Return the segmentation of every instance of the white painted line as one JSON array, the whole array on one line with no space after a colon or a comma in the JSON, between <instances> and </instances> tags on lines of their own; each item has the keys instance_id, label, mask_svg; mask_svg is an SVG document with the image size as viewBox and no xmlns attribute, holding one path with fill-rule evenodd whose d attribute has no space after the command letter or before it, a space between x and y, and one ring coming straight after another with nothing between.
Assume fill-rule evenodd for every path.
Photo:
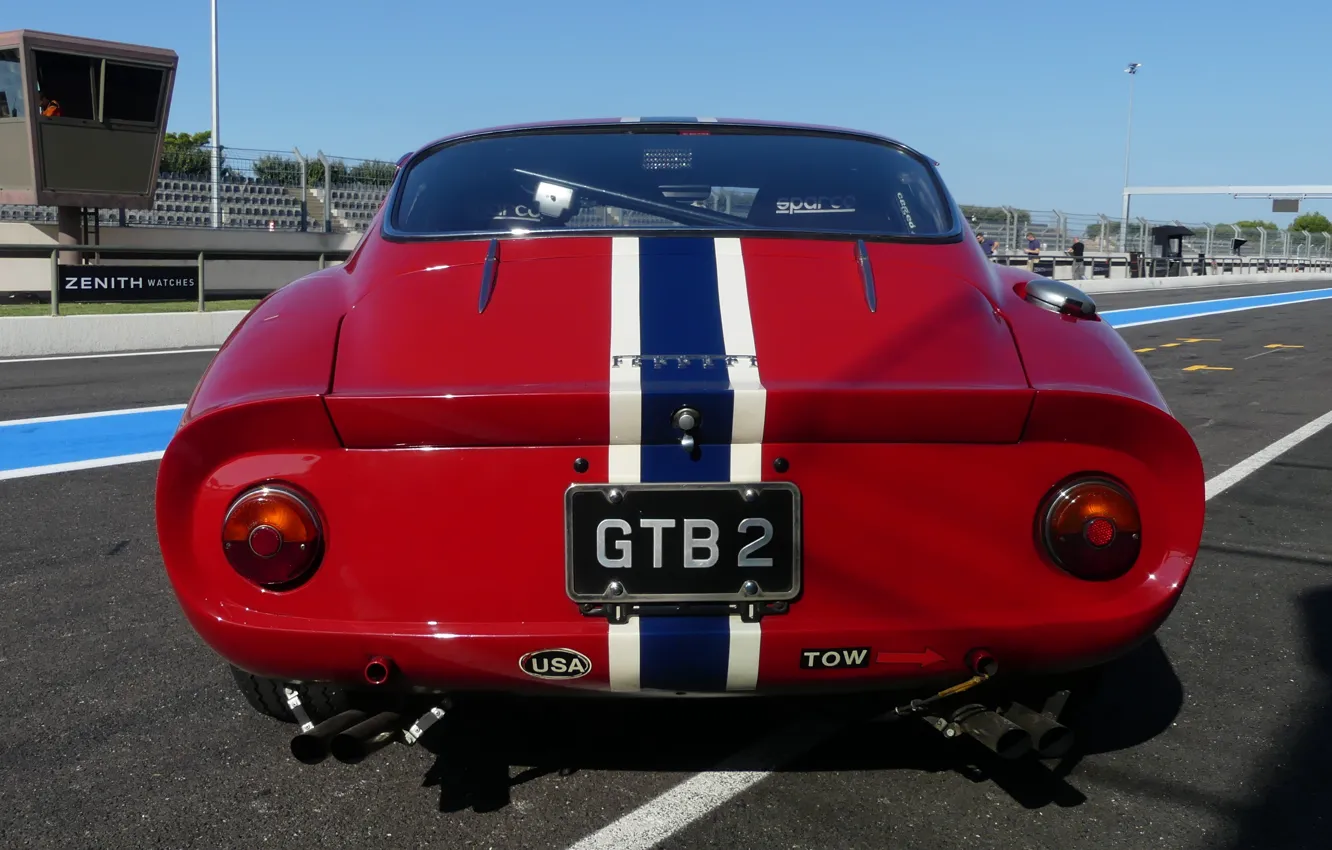
<instances>
[{"instance_id":1,"label":"white painted line","mask_svg":"<svg viewBox=\"0 0 1332 850\"><path fill-rule=\"evenodd\" d=\"M72 471L127 464L162 459L164 451L151 452L119 456L8 470L0 470L0 480L6 480Z\"/></svg>"},{"instance_id":2,"label":"white painted line","mask_svg":"<svg viewBox=\"0 0 1332 850\"><path fill-rule=\"evenodd\" d=\"M568 850L648 850L756 785L781 766L804 754L840 731L841 727L828 723L811 727L801 724L776 733L718 764L714 769L694 776L571 846ZM1205 500L1210 500L1296 445L1332 425L1332 412L1328 412L1242 461L1205 483Z\"/></svg>"},{"instance_id":3,"label":"white painted line","mask_svg":"<svg viewBox=\"0 0 1332 850\"><path fill-rule=\"evenodd\" d=\"M571 846L568 850L645 850L654 846L759 782L787 760L816 746L841 730L840 725L827 721L815 721L780 733L736 754L717 765L716 770L696 775L667 791L652 801Z\"/></svg>"},{"instance_id":4,"label":"white painted line","mask_svg":"<svg viewBox=\"0 0 1332 850\"><path fill-rule=\"evenodd\" d=\"M0 428L4 427L104 417L135 414L171 410L184 410L187 404L180 404L100 411L11 420L0 420Z\"/></svg>"},{"instance_id":5,"label":"white painted line","mask_svg":"<svg viewBox=\"0 0 1332 850\"><path fill-rule=\"evenodd\" d=\"M71 355L65 355L4 359L0 359L0 365L10 364L72 360L149 356L196 353L217 352L219 348L206 348L174 349L165 350Z\"/></svg>"},{"instance_id":6,"label":"white painted line","mask_svg":"<svg viewBox=\"0 0 1332 850\"><path fill-rule=\"evenodd\" d=\"M1293 447L1315 435L1332 424L1332 412L1328 412L1293 432L1243 460L1206 482L1206 499L1209 500L1250 475Z\"/></svg>"}]
</instances>

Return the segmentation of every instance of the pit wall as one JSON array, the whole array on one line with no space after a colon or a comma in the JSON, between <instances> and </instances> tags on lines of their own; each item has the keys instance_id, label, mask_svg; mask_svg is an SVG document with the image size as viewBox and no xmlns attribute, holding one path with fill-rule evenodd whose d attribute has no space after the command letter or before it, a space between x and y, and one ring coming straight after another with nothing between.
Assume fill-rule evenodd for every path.
<instances>
[{"instance_id":1,"label":"pit wall","mask_svg":"<svg viewBox=\"0 0 1332 850\"><path fill-rule=\"evenodd\" d=\"M359 233L317 233L269 232L265 230L215 230L206 228L108 227L101 231L100 244L110 247L161 248L178 249L184 247L212 250L347 251L357 245ZM211 291L267 293L319 268L317 256L307 260L207 260L205 267L205 289ZM0 292L50 292L50 259L0 257ZM0 223L0 245L13 244L58 245L56 226L19 223ZM163 265L188 265L190 260L182 258L155 261L106 258L101 261L106 264Z\"/></svg>"}]
</instances>

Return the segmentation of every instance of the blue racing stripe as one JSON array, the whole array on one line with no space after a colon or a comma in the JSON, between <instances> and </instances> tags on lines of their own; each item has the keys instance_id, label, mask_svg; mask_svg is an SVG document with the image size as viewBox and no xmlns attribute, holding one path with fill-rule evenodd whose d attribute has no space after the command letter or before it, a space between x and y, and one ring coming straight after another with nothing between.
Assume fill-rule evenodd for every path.
<instances>
[{"instance_id":1,"label":"blue racing stripe","mask_svg":"<svg viewBox=\"0 0 1332 850\"><path fill-rule=\"evenodd\" d=\"M1113 327L1121 327L1192 318L1221 313L1321 300L1332 299L1332 288L1227 298L1191 302L1157 305L1106 311L1099 315Z\"/></svg>"},{"instance_id":2,"label":"blue racing stripe","mask_svg":"<svg viewBox=\"0 0 1332 850\"><path fill-rule=\"evenodd\" d=\"M703 692L721 692L726 690L730 634L728 616L701 617L693 616L640 616L640 682L643 689Z\"/></svg>"},{"instance_id":3,"label":"blue racing stripe","mask_svg":"<svg viewBox=\"0 0 1332 850\"><path fill-rule=\"evenodd\" d=\"M642 415L641 480L645 482L718 481L729 480L733 398L725 366L714 362L709 369L696 360L682 366L676 355L725 354L714 242L712 238L676 238L640 239L640 307ZM645 616L640 618L640 680L642 688L678 691L725 691L729 658L729 617L725 616ZM685 404L701 412L696 459L683 450L670 420L674 411ZM669 355L673 359L659 367L650 361L652 355Z\"/></svg>"},{"instance_id":4,"label":"blue racing stripe","mask_svg":"<svg viewBox=\"0 0 1332 850\"><path fill-rule=\"evenodd\" d=\"M683 366L674 358L658 366L648 361L651 355L723 355L725 351L718 287L714 241L710 238L659 238L640 241L640 349L645 358L641 369L642 416L642 480L646 482L724 481L729 479L733 400L726 368L720 360L705 368L700 359ZM693 459L680 448L679 433L671 424L672 413L688 404L702 414L695 434L698 441L698 459Z\"/></svg>"},{"instance_id":5,"label":"blue racing stripe","mask_svg":"<svg viewBox=\"0 0 1332 850\"><path fill-rule=\"evenodd\" d=\"M21 424L0 424L0 471L99 459L164 450L175 432L183 413L181 409L148 410L141 413L122 413L63 420L30 422Z\"/></svg>"}]
</instances>

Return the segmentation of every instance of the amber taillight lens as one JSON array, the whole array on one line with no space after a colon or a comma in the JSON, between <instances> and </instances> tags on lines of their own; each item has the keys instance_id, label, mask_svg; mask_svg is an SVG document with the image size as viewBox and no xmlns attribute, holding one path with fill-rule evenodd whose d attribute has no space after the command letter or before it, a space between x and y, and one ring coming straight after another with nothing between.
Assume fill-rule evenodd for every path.
<instances>
[{"instance_id":1,"label":"amber taillight lens","mask_svg":"<svg viewBox=\"0 0 1332 850\"><path fill-rule=\"evenodd\" d=\"M1135 563L1141 549L1141 522L1136 504L1125 488L1105 478L1078 478L1060 487L1041 507L1038 522L1045 547L1056 564L1074 576L1087 580L1109 580L1125 575Z\"/></svg>"},{"instance_id":2,"label":"amber taillight lens","mask_svg":"<svg viewBox=\"0 0 1332 850\"><path fill-rule=\"evenodd\" d=\"M241 576L255 584L268 589L288 589L307 577L318 564L322 547L322 533L317 516L307 502L291 490L278 485L267 485L248 490L232 505L223 523L222 541L224 552L230 564Z\"/></svg>"}]
</instances>

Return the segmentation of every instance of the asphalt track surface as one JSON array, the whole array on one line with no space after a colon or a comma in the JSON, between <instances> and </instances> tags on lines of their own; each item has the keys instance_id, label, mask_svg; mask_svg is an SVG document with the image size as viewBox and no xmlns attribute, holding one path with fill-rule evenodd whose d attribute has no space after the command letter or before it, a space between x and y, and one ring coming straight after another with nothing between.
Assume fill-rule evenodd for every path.
<instances>
[{"instance_id":1,"label":"asphalt track surface","mask_svg":"<svg viewBox=\"0 0 1332 850\"><path fill-rule=\"evenodd\" d=\"M1180 606L1152 642L1114 665L1076 759L1050 769L995 763L974 747L944 742L921 724L867 723L855 703L822 712L806 703L709 700L615 707L581 702L495 706L482 713L452 715L431 748L394 746L359 765L300 766L287 752L292 727L257 715L244 703L223 666L184 622L161 570L152 511L155 461L0 481L0 847L199 848L268 846L481 848L648 847L651 836L666 832L661 848L1291 848L1327 848L1332 822L1332 608L1332 427L1318 431L1262 466L1245 459L1332 411L1332 299L1122 329L1199 445L1208 475L1231 484L1210 500L1202 552ZM203 353L0 364L0 420L184 402L211 355ZM1325 286L1308 284L1098 296L1103 310Z\"/></svg>"}]
</instances>

